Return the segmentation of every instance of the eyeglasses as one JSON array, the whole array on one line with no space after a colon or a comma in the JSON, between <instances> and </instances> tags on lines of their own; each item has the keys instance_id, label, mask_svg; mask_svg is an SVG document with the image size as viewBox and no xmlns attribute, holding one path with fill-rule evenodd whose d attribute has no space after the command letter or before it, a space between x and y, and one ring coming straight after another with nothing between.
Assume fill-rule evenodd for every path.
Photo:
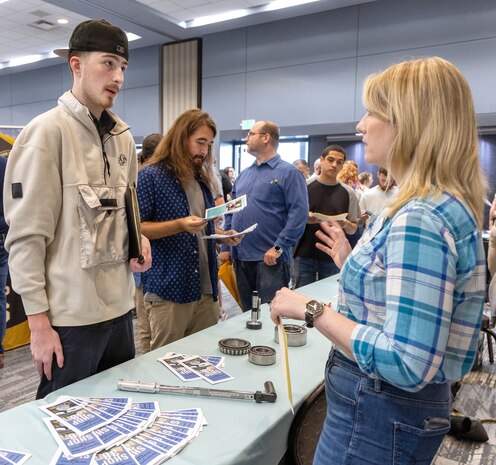
<instances>
[{"instance_id":1,"label":"eyeglasses","mask_svg":"<svg viewBox=\"0 0 496 465\"><path fill-rule=\"evenodd\" d=\"M255 135L267 135L268 133L255 132L249 131L246 136L247 138L252 136Z\"/></svg>"}]
</instances>

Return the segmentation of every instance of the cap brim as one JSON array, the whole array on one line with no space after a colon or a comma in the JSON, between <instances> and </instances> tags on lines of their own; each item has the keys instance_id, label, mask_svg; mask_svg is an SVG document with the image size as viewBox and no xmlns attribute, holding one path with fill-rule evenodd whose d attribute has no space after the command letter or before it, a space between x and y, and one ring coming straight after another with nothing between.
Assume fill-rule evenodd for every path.
<instances>
[{"instance_id":1,"label":"cap brim","mask_svg":"<svg viewBox=\"0 0 496 465\"><path fill-rule=\"evenodd\" d=\"M52 51L54 52L53 53L60 57L67 58L69 53L69 49L56 49Z\"/></svg>"}]
</instances>

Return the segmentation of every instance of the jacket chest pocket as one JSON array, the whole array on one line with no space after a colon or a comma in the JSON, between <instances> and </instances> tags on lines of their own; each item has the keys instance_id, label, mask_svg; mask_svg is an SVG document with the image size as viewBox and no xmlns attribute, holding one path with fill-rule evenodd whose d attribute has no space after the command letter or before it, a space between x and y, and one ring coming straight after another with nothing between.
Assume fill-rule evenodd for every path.
<instances>
[{"instance_id":1,"label":"jacket chest pocket","mask_svg":"<svg viewBox=\"0 0 496 465\"><path fill-rule=\"evenodd\" d=\"M128 234L124 198L125 188L109 187L92 187L82 184L79 188L78 207L80 242L80 262L83 269L91 268L99 265L120 263L128 260Z\"/></svg>"}]
</instances>

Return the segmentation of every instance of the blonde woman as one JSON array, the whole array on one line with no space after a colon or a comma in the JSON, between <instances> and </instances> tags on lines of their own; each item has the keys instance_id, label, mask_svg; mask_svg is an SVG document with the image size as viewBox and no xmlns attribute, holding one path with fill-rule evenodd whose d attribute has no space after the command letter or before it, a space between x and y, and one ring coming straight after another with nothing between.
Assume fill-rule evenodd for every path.
<instances>
[{"instance_id":1,"label":"blonde woman","mask_svg":"<svg viewBox=\"0 0 496 465\"><path fill-rule=\"evenodd\" d=\"M362 133L367 163L386 167L399 184L399 193L392 205L373 221L353 252L338 225L326 225L317 234L326 244L317 247L328 252L341 269L338 309L284 289L278 292L272 304L271 318L277 322L281 316L306 320L333 342L325 376L328 412L313 464L430 464L450 425L450 382L460 379L471 368L476 350L485 289L485 260L480 230L483 219L483 203L486 183L479 165L475 114L469 86L456 67L444 59L434 57L400 63L366 79L363 100L368 111L356 127Z\"/></svg>"},{"instance_id":2,"label":"blonde woman","mask_svg":"<svg viewBox=\"0 0 496 465\"><path fill-rule=\"evenodd\" d=\"M347 160L344 164L342 169L338 175L337 178L340 182L345 183L357 192L358 197L360 193L360 188L361 186L358 177L358 168L356 162L351 160Z\"/></svg>"}]
</instances>

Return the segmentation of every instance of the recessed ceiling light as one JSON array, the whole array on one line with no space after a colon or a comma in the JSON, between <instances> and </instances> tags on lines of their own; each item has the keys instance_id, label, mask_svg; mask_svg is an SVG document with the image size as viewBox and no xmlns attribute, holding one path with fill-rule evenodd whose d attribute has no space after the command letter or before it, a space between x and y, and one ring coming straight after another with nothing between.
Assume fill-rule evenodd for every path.
<instances>
[{"instance_id":1,"label":"recessed ceiling light","mask_svg":"<svg viewBox=\"0 0 496 465\"><path fill-rule=\"evenodd\" d=\"M178 24L180 27L187 28L197 27L240 18L254 14L272 11L319 1L320 0L275 0L263 5L245 9L240 9L228 11L220 14L198 17L194 19L180 22Z\"/></svg>"},{"instance_id":2,"label":"recessed ceiling light","mask_svg":"<svg viewBox=\"0 0 496 465\"><path fill-rule=\"evenodd\" d=\"M68 24L69 21L67 19L63 18L59 18L58 20L57 18L57 23L62 24Z\"/></svg>"},{"instance_id":3,"label":"recessed ceiling light","mask_svg":"<svg viewBox=\"0 0 496 465\"><path fill-rule=\"evenodd\" d=\"M8 65L9 67L13 67L31 63L39 61L45 58L42 54L35 54L37 55L32 55L24 56L16 58L9 60Z\"/></svg>"},{"instance_id":4,"label":"recessed ceiling light","mask_svg":"<svg viewBox=\"0 0 496 465\"><path fill-rule=\"evenodd\" d=\"M136 40L143 38L142 37L133 33L127 32L126 31L126 35L127 37L129 42Z\"/></svg>"}]
</instances>

